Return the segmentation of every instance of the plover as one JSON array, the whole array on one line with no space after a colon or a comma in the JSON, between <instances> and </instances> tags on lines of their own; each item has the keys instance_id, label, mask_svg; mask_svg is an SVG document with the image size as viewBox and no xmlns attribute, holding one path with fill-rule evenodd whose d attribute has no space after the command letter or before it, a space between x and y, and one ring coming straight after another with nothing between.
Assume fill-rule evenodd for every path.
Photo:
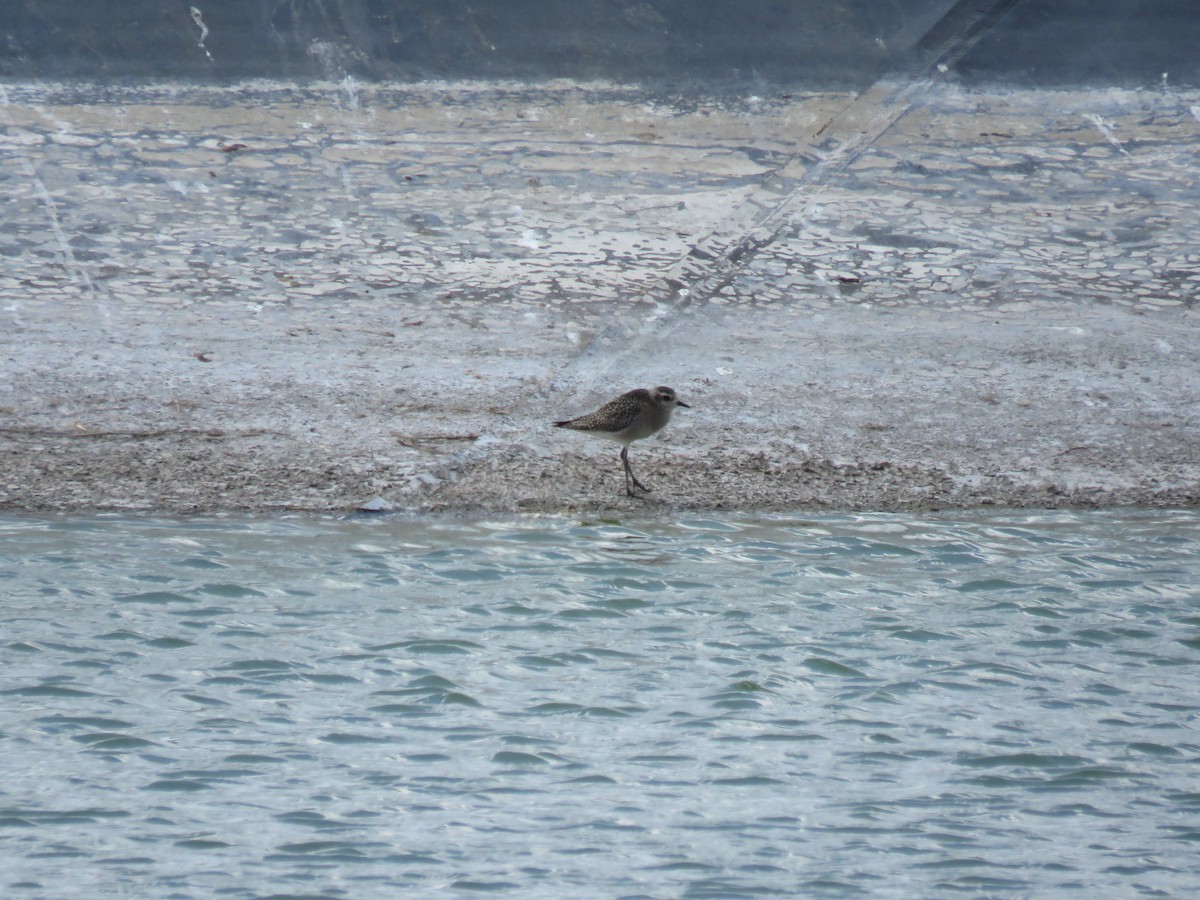
<instances>
[{"instance_id":1,"label":"plover","mask_svg":"<svg viewBox=\"0 0 1200 900\"><path fill-rule=\"evenodd\" d=\"M631 390L589 414L572 419L553 422L555 426L586 432L616 441L624 445L619 455L624 469L627 496L637 497L633 487L649 492L649 488L640 483L632 471L628 458L628 447L631 442L653 435L668 423L676 406L690 408L688 404L679 400L671 387L658 386L650 390L642 389Z\"/></svg>"}]
</instances>

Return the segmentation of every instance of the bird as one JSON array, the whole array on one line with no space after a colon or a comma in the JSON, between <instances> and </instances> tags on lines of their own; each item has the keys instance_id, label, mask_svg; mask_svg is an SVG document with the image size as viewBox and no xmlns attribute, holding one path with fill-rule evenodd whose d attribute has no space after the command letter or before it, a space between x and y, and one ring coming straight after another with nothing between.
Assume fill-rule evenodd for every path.
<instances>
[{"instance_id":1,"label":"bird","mask_svg":"<svg viewBox=\"0 0 1200 900\"><path fill-rule=\"evenodd\" d=\"M675 390L669 387L659 386L649 390L641 388L629 391L602 406L594 412L571 419L552 422L554 426L585 432L616 441L623 445L620 455L624 470L626 494L637 499L634 488L650 492L634 475L628 459L628 447L634 441L651 436L663 428L669 421L676 406L690 409L690 405L678 399Z\"/></svg>"}]
</instances>

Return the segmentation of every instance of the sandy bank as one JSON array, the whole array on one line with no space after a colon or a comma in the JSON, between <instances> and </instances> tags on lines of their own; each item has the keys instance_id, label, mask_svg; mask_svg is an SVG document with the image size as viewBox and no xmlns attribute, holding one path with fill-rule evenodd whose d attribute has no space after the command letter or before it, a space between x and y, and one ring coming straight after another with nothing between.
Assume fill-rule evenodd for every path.
<instances>
[{"instance_id":1,"label":"sandy bank","mask_svg":"<svg viewBox=\"0 0 1200 900\"><path fill-rule=\"evenodd\" d=\"M1200 273L1196 95L1183 92L967 92L939 85L894 85L860 96L813 94L670 103L618 85L460 85L303 90L266 84L228 89L144 88L102 92L7 85L0 110L6 213L0 236L0 509L345 510L379 497L398 508L470 510L627 508L614 446L548 428L549 419L581 413L628 387L672 384L690 404L660 437L635 445L631 456L655 503L682 508L919 508L982 505L1194 505L1200 497Z\"/></svg>"}]
</instances>

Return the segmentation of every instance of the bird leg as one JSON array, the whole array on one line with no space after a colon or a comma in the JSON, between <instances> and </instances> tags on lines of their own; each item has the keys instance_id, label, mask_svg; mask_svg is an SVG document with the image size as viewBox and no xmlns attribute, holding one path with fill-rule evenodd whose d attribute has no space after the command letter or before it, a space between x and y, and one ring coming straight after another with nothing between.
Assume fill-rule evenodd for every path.
<instances>
[{"instance_id":1,"label":"bird leg","mask_svg":"<svg viewBox=\"0 0 1200 900\"><path fill-rule=\"evenodd\" d=\"M626 481L626 491L628 496L633 497L637 497L631 485L646 492L652 491L640 482L636 477L633 472L628 459L628 446L624 446L621 451L620 456L623 464Z\"/></svg>"}]
</instances>

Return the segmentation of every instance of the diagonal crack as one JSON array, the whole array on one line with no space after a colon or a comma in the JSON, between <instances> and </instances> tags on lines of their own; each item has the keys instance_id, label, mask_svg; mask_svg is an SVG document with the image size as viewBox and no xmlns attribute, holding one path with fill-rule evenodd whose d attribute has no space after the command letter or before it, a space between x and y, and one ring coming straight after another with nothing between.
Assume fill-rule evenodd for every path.
<instances>
[{"instance_id":1,"label":"diagonal crack","mask_svg":"<svg viewBox=\"0 0 1200 900\"><path fill-rule=\"evenodd\" d=\"M571 370L583 362L595 371L605 371L617 363L623 350L636 352L642 341L659 330L662 322L688 307L711 299L818 201L822 191L904 117L959 59L1023 0L960 0L935 22L915 46L914 57L907 70L887 76L866 89L816 132L814 144L802 149L764 179L722 226L704 237L662 275L663 293L658 308L647 315L644 310L630 312L608 327L547 385L546 390L564 388Z\"/></svg>"}]
</instances>

